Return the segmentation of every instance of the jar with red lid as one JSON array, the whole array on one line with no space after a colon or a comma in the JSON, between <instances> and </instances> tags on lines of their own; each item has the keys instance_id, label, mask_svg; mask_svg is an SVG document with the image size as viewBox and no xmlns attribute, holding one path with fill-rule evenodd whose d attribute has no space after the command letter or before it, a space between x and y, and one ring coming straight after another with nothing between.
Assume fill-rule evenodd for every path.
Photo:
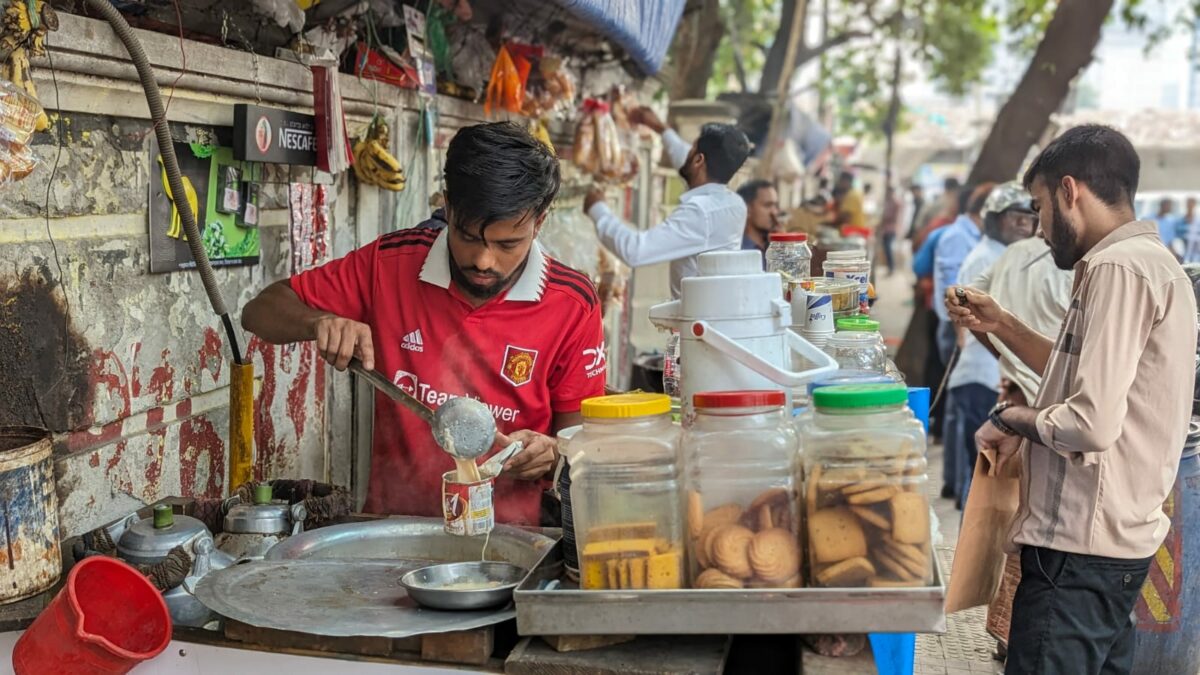
<instances>
[{"instance_id":1,"label":"jar with red lid","mask_svg":"<svg viewBox=\"0 0 1200 675\"><path fill-rule=\"evenodd\" d=\"M782 278L784 297L789 299L789 283L810 277L812 252L807 242L807 235L803 233L770 233L769 242L765 255L766 271L779 273Z\"/></svg>"},{"instance_id":2,"label":"jar with red lid","mask_svg":"<svg viewBox=\"0 0 1200 675\"><path fill-rule=\"evenodd\" d=\"M802 561L799 520L799 440L785 408L786 397L782 391L756 391L699 392L692 397L697 415L682 437L686 470L689 576L692 588L792 588L802 586L801 569Z\"/></svg>"}]
</instances>

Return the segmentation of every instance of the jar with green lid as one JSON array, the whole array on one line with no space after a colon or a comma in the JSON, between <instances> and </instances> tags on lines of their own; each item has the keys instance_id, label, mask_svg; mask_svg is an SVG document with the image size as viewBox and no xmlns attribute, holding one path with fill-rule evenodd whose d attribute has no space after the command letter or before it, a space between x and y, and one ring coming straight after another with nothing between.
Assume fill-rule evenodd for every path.
<instances>
[{"instance_id":1,"label":"jar with green lid","mask_svg":"<svg viewBox=\"0 0 1200 675\"><path fill-rule=\"evenodd\" d=\"M806 473L806 505L809 560L813 585L828 587L899 587L928 585L933 579L930 512L927 495L926 441L923 426L907 408L907 388L901 384L831 386L818 389L812 393L813 415L802 431Z\"/></svg>"},{"instance_id":2,"label":"jar with green lid","mask_svg":"<svg viewBox=\"0 0 1200 675\"><path fill-rule=\"evenodd\" d=\"M864 316L837 318L835 325L838 338L827 340L824 349L838 360L840 368L850 370L866 370L872 372L880 372L902 383L905 379L903 374L887 354L887 349L880 331L880 322Z\"/></svg>"},{"instance_id":3,"label":"jar with green lid","mask_svg":"<svg viewBox=\"0 0 1200 675\"><path fill-rule=\"evenodd\" d=\"M679 427L671 421L671 401L666 395L637 393L593 398L582 402L583 426L567 446L570 475L570 499L580 571L580 586L586 590L629 590L682 588L684 583L684 523L681 490L682 475L679 454Z\"/></svg>"}]
</instances>

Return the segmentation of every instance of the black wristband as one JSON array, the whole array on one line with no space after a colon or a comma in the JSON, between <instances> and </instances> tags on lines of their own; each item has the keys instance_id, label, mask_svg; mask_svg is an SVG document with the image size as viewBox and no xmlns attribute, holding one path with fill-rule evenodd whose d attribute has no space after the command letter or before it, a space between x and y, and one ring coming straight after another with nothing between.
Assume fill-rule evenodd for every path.
<instances>
[{"instance_id":1,"label":"black wristband","mask_svg":"<svg viewBox=\"0 0 1200 675\"><path fill-rule=\"evenodd\" d=\"M988 417L989 421L1000 431L1005 434L1011 436L1018 436L1018 432L1002 420L1001 413L1008 408L1011 407L1011 403L1006 402L997 405L989 412Z\"/></svg>"}]
</instances>

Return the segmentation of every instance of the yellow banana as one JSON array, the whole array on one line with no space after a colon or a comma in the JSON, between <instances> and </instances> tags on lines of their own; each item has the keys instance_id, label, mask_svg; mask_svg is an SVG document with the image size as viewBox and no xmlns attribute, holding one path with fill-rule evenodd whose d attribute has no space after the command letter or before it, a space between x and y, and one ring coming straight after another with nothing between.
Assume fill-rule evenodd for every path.
<instances>
[{"instance_id":1,"label":"yellow banana","mask_svg":"<svg viewBox=\"0 0 1200 675\"><path fill-rule=\"evenodd\" d=\"M368 141L368 152L371 157L382 164L387 169L391 171L399 171L401 167L399 163L378 140Z\"/></svg>"}]
</instances>

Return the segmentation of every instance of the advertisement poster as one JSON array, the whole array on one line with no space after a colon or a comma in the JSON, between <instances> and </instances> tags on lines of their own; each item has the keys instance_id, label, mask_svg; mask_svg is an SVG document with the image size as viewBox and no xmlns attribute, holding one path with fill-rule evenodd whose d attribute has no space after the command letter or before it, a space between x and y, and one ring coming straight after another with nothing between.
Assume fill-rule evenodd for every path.
<instances>
[{"instance_id":1,"label":"advertisement poster","mask_svg":"<svg viewBox=\"0 0 1200 675\"><path fill-rule=\"evenodd\" d=\"M176 142L174 146L183 179L186 200L192 206L202 233L202 243L213 267L258 264L260 256L256 176L253 167L233 159L233 148L202 146ZM167 273L196 267L182 227L182 221L175 207L177 196L171 194L161 159L154 143L151 154L149 204L150 269L152 273Z\"/></svg>"}]
</instances>

